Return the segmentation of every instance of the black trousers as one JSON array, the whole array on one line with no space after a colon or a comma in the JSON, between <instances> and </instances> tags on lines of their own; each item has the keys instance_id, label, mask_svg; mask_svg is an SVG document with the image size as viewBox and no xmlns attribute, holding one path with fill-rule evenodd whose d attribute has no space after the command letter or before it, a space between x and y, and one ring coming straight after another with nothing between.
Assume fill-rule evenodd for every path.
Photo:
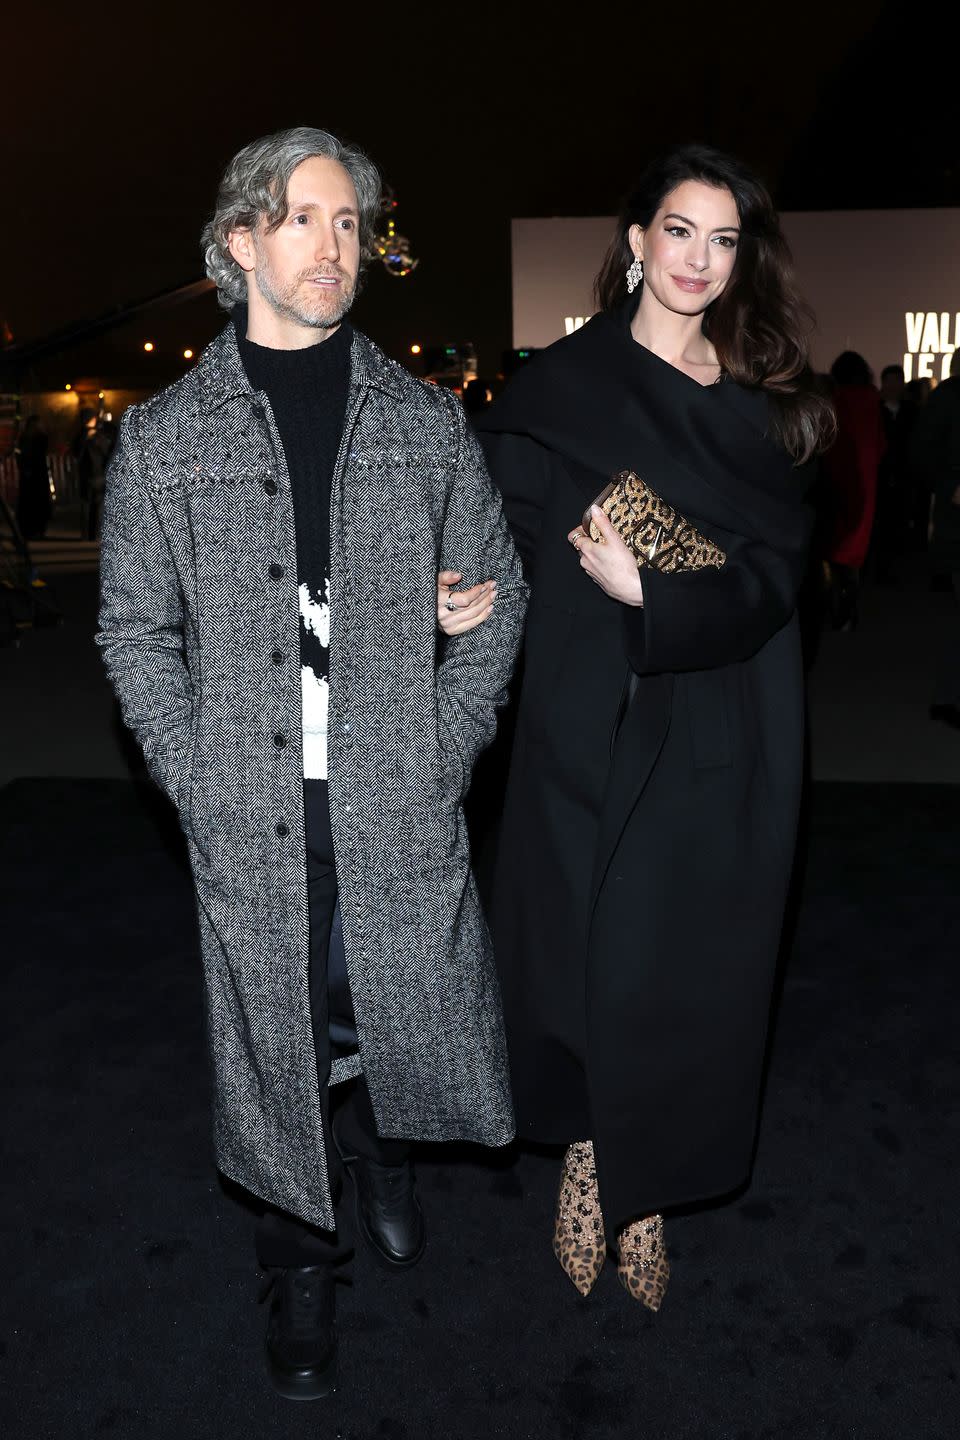
<instances>
[{"instance_id":1,"label":"black trousers","mask_svg":"<svg viewBox=\"0 0 960 1440\"><path fill-rule=\"evenodd\" d=\"M310 940L309 964L311 1011L324 1122L326 1162L336 1216L336 1230L322 1230L287 1212L268 1206L256 1228L256 1252L261 1266L283 1268L322 1264L338 1265L350 1258L353 1246L352 1226L344 1195L343 1165L330 1131L334 1120L342 1148L386 1165L397 1165L410 1158L407 1142L379 1138L363 1077L331 1088L328 1084L330 1059L350 1054L358 1045L339 920L338 891L325 781L305 780L304 784Z\"/></svg>"}]
</instances>

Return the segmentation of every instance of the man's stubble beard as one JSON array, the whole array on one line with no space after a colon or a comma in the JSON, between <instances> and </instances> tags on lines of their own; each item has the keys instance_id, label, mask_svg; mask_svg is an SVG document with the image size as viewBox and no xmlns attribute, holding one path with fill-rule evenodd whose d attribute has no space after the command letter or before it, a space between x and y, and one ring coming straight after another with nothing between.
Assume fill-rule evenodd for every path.
<instances>
[{"instance_id":1,"label":"man's stubble beard","mask_svg":"<svg viewBox=\"0 0 960 1440\"><path fill-rule=\"evenodd\" d=\"M301 271L293 281L285 285L278 282L266 258L262 254L258 259L256 283L261 296L279 316L310 328L331 330L340 325L352 307L356 293L356 283L338 266L336 272L341 279L341 288L332 295L317 290L313 306L306 304L307 298L301 287L304 281L317 271Z\"/></svg>"}]
</instances>

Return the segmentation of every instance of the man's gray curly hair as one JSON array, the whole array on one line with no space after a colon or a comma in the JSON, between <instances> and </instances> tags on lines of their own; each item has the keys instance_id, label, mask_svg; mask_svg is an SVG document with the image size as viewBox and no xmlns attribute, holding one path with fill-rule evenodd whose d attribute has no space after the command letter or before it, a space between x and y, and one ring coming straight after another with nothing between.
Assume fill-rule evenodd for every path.
<instances>
[{"instance_id":1,"label":"man's gray curly hair","mask_svg":"<svg viewBox=\"0 0 960 1440\"><path fill-rule=\"evenodd\" d=\"M269 232L277 228L287 216L287 186L294 171L304 161L316 155L338 161L350 175L358 196L361 269L371 260L381 204L381 180L377 168L363 152L323 130L311 127L295 127L259 139L245 146L229 163L221 180L214 215L205 226L201 238L207 276L217 285L219 305L228 310L247 299L244 273L230 254L228 243L230 232L240 228L254 229L261 219Z\"/></svg>"}]
</instances>

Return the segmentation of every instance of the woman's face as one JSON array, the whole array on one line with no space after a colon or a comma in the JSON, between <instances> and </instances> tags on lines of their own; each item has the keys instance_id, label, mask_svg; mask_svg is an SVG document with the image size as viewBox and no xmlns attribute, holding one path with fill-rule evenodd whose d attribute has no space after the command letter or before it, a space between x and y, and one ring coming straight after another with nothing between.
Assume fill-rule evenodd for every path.
<instances>
[{"instance_id":1,"label":"woman's face","mask_svg":"<svg viewBox=\"0 0 960 1440\"><path fill-rule=\"evenodd\" d=\"M669 310L684 315L702 314L726 286L734 267L740 235L740 224L736 204L731 191L688 179L671 191L646 230L635 224L628 233L632 251L644 262L644 291Z\"/></svg>"}]
</instances>

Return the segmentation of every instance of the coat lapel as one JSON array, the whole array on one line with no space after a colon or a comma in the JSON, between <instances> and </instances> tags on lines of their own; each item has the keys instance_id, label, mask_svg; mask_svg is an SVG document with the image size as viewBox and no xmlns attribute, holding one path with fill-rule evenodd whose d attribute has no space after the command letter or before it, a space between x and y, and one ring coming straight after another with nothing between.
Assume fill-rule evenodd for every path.
<instances>
[{"instance_id":1,"label":"coat lapel","mask_svg":"<svg viewBox=\"0 0 960 1440\"><path fill-rule=\"evenodd\" d=\"M203 413L210 414L219 409L231 399L246 395L252 402L256 394L246 374L239 352L234 325L231 320L224 329L204 350L198 362L197 371L200 406Z\"/></svg>"},{"instance_id":2,"label":"coat lapel","mask_svg":"<svg viewBox=\"0 0 960 1440\"><path fill-rule=\"evenodd\" d=\"M208 414L220 408L231 399L244 396L254 400L257 394L248 378L241 359L234 324L232 320L204 350L197 365L200 408ZM376 345L354 329L351 348L351 369L348 411L367 388L373 387L400 399L398 383L386 358Z\"/></svg>"}]
</instances>

